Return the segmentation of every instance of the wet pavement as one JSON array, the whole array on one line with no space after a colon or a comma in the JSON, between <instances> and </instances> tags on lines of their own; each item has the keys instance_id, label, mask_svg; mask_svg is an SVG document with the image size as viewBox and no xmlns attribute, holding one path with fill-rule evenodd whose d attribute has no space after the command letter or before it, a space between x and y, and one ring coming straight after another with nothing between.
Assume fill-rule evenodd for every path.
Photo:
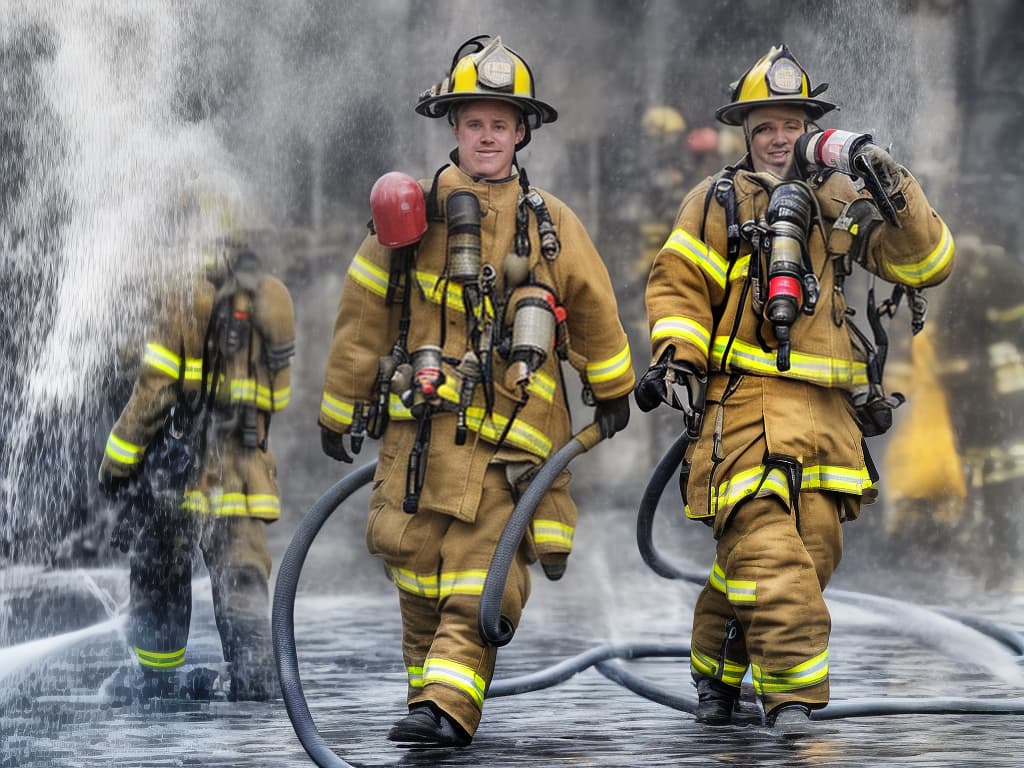
<instances>
[{"instance_id":1,"label":"wet pavement","mask_svg":"<svg viewBox=\"0 0 1024 768\"><path fill-rule=\"evenodd\" d=\"M1024 763L1024 737L1018 715L908 715L849 718L817 723L815 735L787 744L760 727L705 728L694 723L692 716L637 696L590 668L553 688L488 700L482 724L470 748L463 750L402 750L384 739L390 724L404 713L405 678L401 663L397 598L374 563L346 573L344 563L364 563L357 554L339 555L337 527L314 545L300 587L295 623L300 667L310 709L324 739L348 763L359 766L802 766L1018 766ZM295 735L282 702L233 704L225 701L126 703L119 696L136 668L122 636L117 611L126 591L126 573L115 568L38 576L51 589L88 590L112 618L81 627L73 635L0 649L0 767L64 768L198 766L274 768L311 765ZM1018 656L960 623L932 615L927 606L955 607L1024 630L1024 589L981 592L967 574L939 575L921 566L919 583L930 585L893 613L834 599L831 656L833 701L898 697L1012 698L1024 695L1024 668ZM686 643L696 586L661 579L644 567L635 548L629 512L610 512L581 524L576 554L563 581L550 584L536 571L531 600L516 639L499 653L498 680L534 672L601 644L642 642ZM206 580L198 578L188 663L219 669L219 647ZM630 671L673 693L692 695L685 658L622 661ZM888 585L902 573L854 562L849 579L837 578L835 587L860 590L872 569Z\"/></svg>"}]
</instances>

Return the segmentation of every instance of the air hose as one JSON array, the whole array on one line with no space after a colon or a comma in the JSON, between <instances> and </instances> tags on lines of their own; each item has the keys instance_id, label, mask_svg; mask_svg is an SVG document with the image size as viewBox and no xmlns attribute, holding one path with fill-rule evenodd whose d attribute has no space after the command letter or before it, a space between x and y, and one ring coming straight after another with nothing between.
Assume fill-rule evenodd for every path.
<instances>
[{"instance_id":1,"label":"air hose","mask_svg":"<svg viewBox=\"0 0 1024 768\"><path fill-rule=\"evenodd\" d=\"M281 561L275 587L272 615L272 637L282 694L290 720L299 739L311 759L321 768L353 768L329 748L317 729L305 699L299 674L294 633L294 604L302 566L311 545L324 523L339 505L353 493L371 481L377 465L375 461L356 470L339 481L317 500L302 519Z\"/></svg>"},{"instance_id":2,"label":"air hose","mask_svg":"<svg viewBox=\"0 0 1024 768\"><path fill-rule=\"evenodd\" d=\"M557 477L575 457L591 449L603 439L599 425L595 422L582 429L558 451L547 459L521 496L499 540L486 577L481 598L478 616L479 632L485 643L494 647L501 647L510 642L516 630L511 620L501 614L501 604L510 567L538 504Z\"/></svg>"}]
</instances>

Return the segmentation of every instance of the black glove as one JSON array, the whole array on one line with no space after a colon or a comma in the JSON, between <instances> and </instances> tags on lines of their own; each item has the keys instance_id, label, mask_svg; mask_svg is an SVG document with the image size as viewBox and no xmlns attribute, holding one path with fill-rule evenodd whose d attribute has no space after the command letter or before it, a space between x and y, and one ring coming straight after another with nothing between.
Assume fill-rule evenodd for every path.
<instances>
[{"instance_id":1,"label":"black glove","mask_svg":"<svg viewBox=\"0 0 1024 768\"><path fill-rule=\"evenodd\" d=\"M668 367L668 357L663 355L661 359L650 366L637 383L634 392L636 403L642 412L650 412L667 399L667 387L665 380Z\"/></svg>"},{"instance_id":2,"label":"black glove","mask_svg":"<svg viewBox=\"0 0 1024 768\"><path fill-rule=\"evenodd\" d=\"M109 542L112 548L116 549L125 554L129 552L136 536L136 529L134 517L132 511L126 508L121 511L116 520L110 534Z\"/></svg>"},{"instance_id":3,"label":"black glove","mask_svg":"<svg viewBox=\"0 0 1024 768\"><path fill-rule=\"evenodd\" d=\"M883 191L890 196L897 191L902 178L900 167L887 151L873 143L867 143L860 152L879 179Z\"/></svg>"},{"instance_id":4,"label":"black glove","mask_svg":"<svg viewBox=\"0 0 1024 768\"><path fill-rule=\"evenodd\" d=\"M120 501L132 481L133 478L110 475L105 472L101 472L99 476L98 488L101 494L107 499L115 502Z\"/></svg>"},{"instance_id":5,"label":"black glove","mask_svg":"<svg viewBox=\"0 0 1024 768\"><path fill-rule=\"evenodd\" d=\"M321 426L321 439L322 449L325 454L334 459L346 463L352 463L353 459L346 450L344 446L344 435L333 431L325 427Z\"/></svg>"},{"instance_id":6,"label":"black glove","mask_svg":"<svg viewBox=\"0 0 1024 768\"><path fill-rule=\"evenodd\" d=\"M625 395L611 400L597 402L595 408L595 420L599 425L602 435L605 439L610 438L617 432L625 428L629 420L629 395Z\"/></svg>"}]
</instances>

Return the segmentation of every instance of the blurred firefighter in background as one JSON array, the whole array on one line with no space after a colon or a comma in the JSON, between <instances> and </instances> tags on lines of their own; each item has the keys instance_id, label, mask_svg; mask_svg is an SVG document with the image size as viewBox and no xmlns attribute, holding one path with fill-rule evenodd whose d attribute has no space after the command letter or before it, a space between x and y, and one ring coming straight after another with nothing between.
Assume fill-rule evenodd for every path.
<instances>
[{"instance_id":1,"label":"blurred firefighter in background","mask_svg":"<svg viewBox=\"0 0 1024 768\"><path fill-rule=\"evenodd\" d=\"M699 180L718 171L719 131L707 126L687 130L687 124L681 111L665 104L647 108L642 118L643 132L646 142L649 183L647 189L646 219L640 225L644 247L636 266L645 278L655 258L671 231L671 223L687 190Z\"/></svg>"},{"instance_id":2,"label":"blurred firefighter in background","mask_svg":"<svg viewBox=\"0 0 1024 768\"><path fill-rule=\"evenodd\" d=\"M935 407L914 411L896 434L886 459L897 470L911 463L912 474L896 483L889 493L895 497L890 530L907 526L922 533L922 540L947 547L951 531L957 535L956 552L961 550L988 588L1008 587L1020 577L1021 518L1024 513L1024 278L1024 265L999 246L969 233L956 239L960 256L955 276L934 292L930 346L922 348L916 337L912 347L914 383L928 382L922 370L927 364L937 391L930 397ZM968 503L965 511L958 508L937 519L927 513L965 495ZM947 442L955 445L959 455L943 461L937 453L948 456ZM951 424L952 439L936 433Z\"/></svg>"},{"instance_id":3,"label":"blurred firefighter in background","mask_svg":"<svg viewBox=\"0 0 1024 768\"><path fill-rule=\"evenodd\" d=\"M382 438L366 530L368 549L383 560L399 594L410 713L395 724L387 738L402 744L431 747L468 745L479 724L497 652L482 641L478 625L479 600L495 549L518 498L541 463L571 438L570 415L560 363L566 359L578 372L604 438L626 427L634 378L629 350L607 269L575 214L555 196L531 186L515 156L536 129L557 119L556 111L535 97L533 76L525 61L495 37L479 36L458 47L447 78L422 94L415 111L428 117L449 119L457 145L448 164L422 183L400 173L382 175L370 193L374 228L350 264L343 289L325 380L320 419L324 452L342 461L351 461L342 436L350 434L350 449L357 451L365 435ZM530 591L529 564L539 559L547 578L560 579L572 544L577 514L564 472L539 504L510 569L500 613L517 625Z\"/></svg>"},{"instance_id":4,"label":"blurred firefighter in background","mask_svg":"<svg viewBox=\"0 0 1024 768\"><path fill-rule=\"evenodd\" d=\"M228 696L231 700L265 700L275 694L276 676L270 638L268 582L272 565L264 527L281 516L276 468L269 435L271 415L287 407L290 397L290 363L294 350L294 310L288 290L278 279L264 272L257 252L258 226L245 221L247 211L235 181L225 174L207 174L192 184L182 203L208 256L197 279L182 274L167 288L154 312L135 385L130 398L110 432L99 472L100 489L122 510L112 534L112 544L130 554L130 615L127 636L143 672L143 697L208 697L214 681L209 670L197 669L184 678L176 672L185 661L191 611L192 560L197 542L211 578L215 616L231 678Z\"/></svg>"},{"instance_id":5,"label":"blurred firefighter in background","mask_svg":"<svg viewBox=\"0 0 1024 768\"><path fill-rule=\"evenodd\" d=\"M637 405L646 412L665 402L685 409L689 444L681 477L686 515L712 526L717 557L695 607L691 643L691 673L698 692L697 721L713 726L732 723L744 675L749 667L764 722L786 736L807 732L811 710L828 703L830 615L822 593L842 555L841 522L855 519L876 481L862 438L885 432L897 403L880 386L884 335L880 305L869 307L874 342L851 323L843 287L856 263L906 292L942 281L951 270L954 247L948 228L931 208L916 180L865 134L821 130L812 122L832 110L786 46L774 47L732 86L732 101L716 111L720 122L745 128L747 156L694 188L684 199L672 231L655 260L646 292L653 362L636 387ZM686 384L686 404L671 387Z\"/></svg>"}]
</instances>

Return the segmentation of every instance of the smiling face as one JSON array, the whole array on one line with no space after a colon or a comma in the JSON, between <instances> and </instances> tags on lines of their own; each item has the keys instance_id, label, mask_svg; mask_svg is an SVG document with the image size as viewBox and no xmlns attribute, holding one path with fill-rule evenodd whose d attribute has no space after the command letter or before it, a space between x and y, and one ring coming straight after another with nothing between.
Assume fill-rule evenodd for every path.
<instances>
[{"instance_id":1,"label":"smiling face","mask_svg":"<svg viewBox=\"0 0 1024 768\"><path fill-rule=\"evenodd\" d=\"M512 163L516 145L524 138L526 130L520 110L508 102L493 100L480 100L470 102L459 108L454 119L453 131L457 142L460 169L471 177L492 180L507 178L511 173Z\"/></svg>"},{"instance_id":2,"label":"smiling face","mask_svg":"<svg viewBox=\"0 0 1024 768\"><path fill-rule=\"evenodd\" d=\"M757 172L769 171L784 179L788 176L793 158L793 150L795 142L806 130L807 116L802 108L789 105L773 105L753 109L748 113L745 122L753 168Z\"/></svg>"}]
</instances>

